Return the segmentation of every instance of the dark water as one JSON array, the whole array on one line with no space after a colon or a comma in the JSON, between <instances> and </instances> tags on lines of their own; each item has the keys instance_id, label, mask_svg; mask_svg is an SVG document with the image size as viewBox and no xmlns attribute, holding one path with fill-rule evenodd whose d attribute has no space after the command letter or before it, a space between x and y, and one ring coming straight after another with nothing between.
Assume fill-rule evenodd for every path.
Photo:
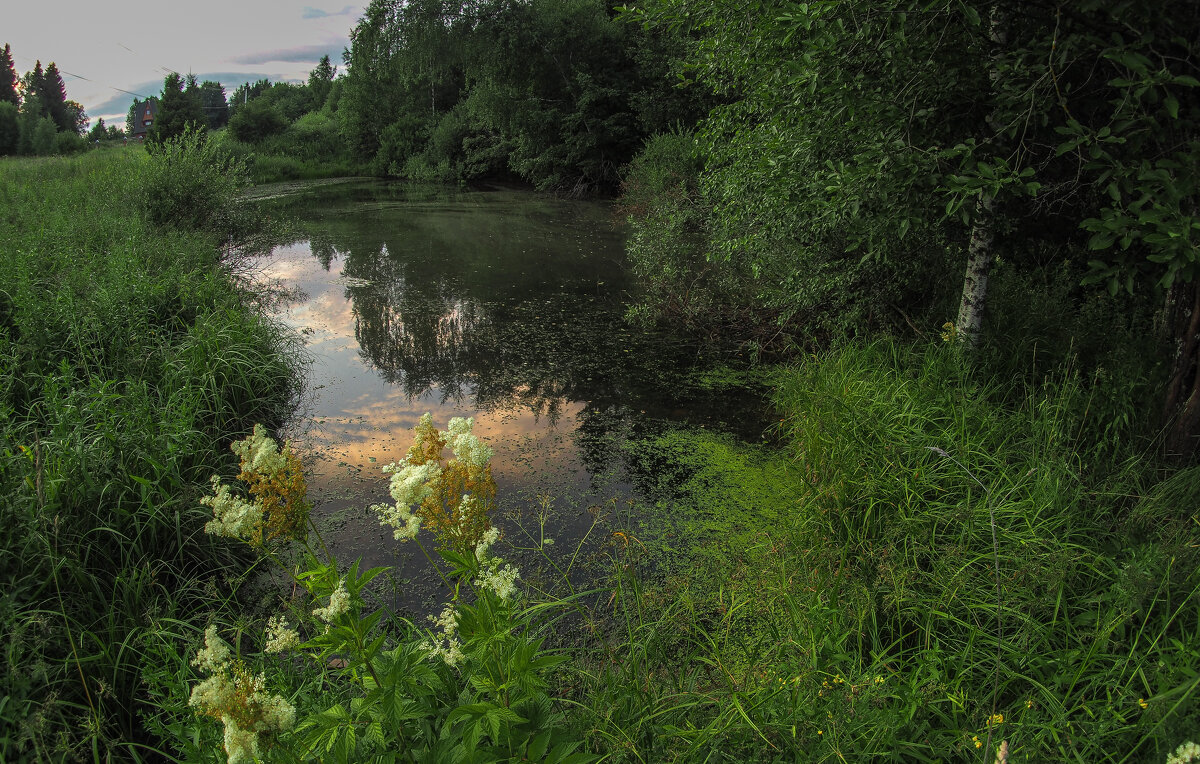
<instances>
[{"instance_id":1,"label":"dark water","mask_svg":"<svg viewBox=\"0 0 1200 764\"><path fill-rule=\"evenodd\" d=\"M557 200L527 191L502 188L464 190L370 181L293 187L262 204L294 221L299 238L263 259L263 273L294 292L279 308L278 316L303 335L312 358L306 400L292 431L310 471L310 487L327 541L343 562L362 556L365 565L389 565L427 600L437 599L426 583L426 562L414 545L397 543L365 507L387 500L386 481L378 467L404 457L419 416L429 411L440 428L453 416L474 416L475 430L496 452L493 465L506 540L519 548L544 534L555 539L557 550L570 551L585 535L593 545L616 525L591 526L597 514L610 516L635 496L624 450L630 439L673 423L734 430L756 439L761 403L744 395L713 395L695 387L696 370L738 358L734 352L718 358L677 337L633 329L621 320L633 285L624 267L624 231L605 204Z\"/></svg>"}]
</instances>

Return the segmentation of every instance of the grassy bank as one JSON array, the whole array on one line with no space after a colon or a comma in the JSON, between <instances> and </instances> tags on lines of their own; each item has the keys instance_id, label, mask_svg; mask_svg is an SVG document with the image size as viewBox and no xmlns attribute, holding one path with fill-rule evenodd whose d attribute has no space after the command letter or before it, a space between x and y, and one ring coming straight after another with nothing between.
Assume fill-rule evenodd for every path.
<instances>
[{"instance_id":1,"label":"grassy bank","mask_svg":"<svg viewBox=\"0 0 1200 764\"><path fill-rule=\"evenodd\" d=\"M229 470L228 442L255 422L278 422L286 414L296 386L291 342L248 304L218 261L218 246L235 229L237 180L208 155L148 157L140 147L61 158L0 161L0 402L0 522L6 531L0 535L0 625L5 655L0 687L0 761L155 757L139 718L150 709L142 678L144 645L157 632L193 620L213 603L236 559L198 532L206 519L195 500L213 472Z\"/></svg>"},{"instance_id":2,"label":"grassy bank","mask_svg":"<svg viewBox=\"0 0 1200 764\"><path fill-rule=\"evenodd\" d=\"M774 386L784 452L752 451L708 434L677 433L635 445L643 481L657 499L644 540L659 575L622 575L615 602L621 625L589 662L579 699L596 750L614 760L897 761L993 761L1003 740L1013 761L1160 761L1200 730L1200 584L1195 511L1200 502L1200 470L1167 472L1131 448L1113 452L1086 385L1066 372L1025 393L978 382L953 347L913 348L883 342L831 352L781 373Z\"/></svg>"}]
</instances>

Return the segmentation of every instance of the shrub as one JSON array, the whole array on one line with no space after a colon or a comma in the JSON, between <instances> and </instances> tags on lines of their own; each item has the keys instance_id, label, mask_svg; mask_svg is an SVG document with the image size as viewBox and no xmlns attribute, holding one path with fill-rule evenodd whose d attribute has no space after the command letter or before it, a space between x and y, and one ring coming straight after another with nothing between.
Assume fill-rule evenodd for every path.
<instances>
[{"instance_id":1,"label":"shrub","mask_svg":"<svg viewBox=\"0 0 1200 764\"><path fill-rule=\"evenodd\" d=\"M708 227L711 210L697 186L703 163L690 133L673 133L653 136L626 171L619 208L630 219L632 231L625 250L641 287L627 317L643 326L666 320L696 331L712 331L729 321L736 320L736 313L755 304L752 288L754 276L729 263L710 263Z\"/></svg>"},{"instance_id":2,"label":"shrub","mask_svg":"<svg viewBox=\"0 0 1200 764\"><path fill-rule=\"evenodd\" d=\"M228 125L228 130L239 140L250 143L256 143L271 136L281 133L288 128L288 119L276 108L264 100L255 100L239 109L235 112Z\"/></svg>"},{"instance_id":3,"label":"shrub","mask_svg":"<svg viewBox=\"0 0 1200 764\"><path fill-rule=\"evenodd\" d=\"M154 226L206 230L216 233L225 241L233 241L251 229L250 213L239 200L239 195L248 182L245 161L230 157L207 133L189 127L181 136L167 141L151 152L150 160L143 173L138 191L138 204Z\"/></svg>"}]
</instances>

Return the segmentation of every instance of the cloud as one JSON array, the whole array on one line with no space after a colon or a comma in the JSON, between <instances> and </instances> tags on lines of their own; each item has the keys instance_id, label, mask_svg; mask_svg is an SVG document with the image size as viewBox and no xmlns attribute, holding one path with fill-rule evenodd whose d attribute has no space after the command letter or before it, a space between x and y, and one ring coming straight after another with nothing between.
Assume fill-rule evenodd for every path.
<instances>
[{"instance_id":1,"label":"cloud","mask_svg":"<svg viewBox=\"0 0 1200 764\"><path fill-rule=\"evenodd\" d=\"M234 63L246 65L258 65L277 62L294 63L311 63L316 64L322 56L328 55L335 60L340 60L343 43L329 44L323 44L299 46L272 50L245 55L232 59Z\"/></svg>"},{"instance_id":2,"label":"cloud","mask_svg":"<svg viewBox=\"0 0 1200 764\"><path fill-rule=\"evenodd\" d=\"M345 5L341 11L331 12L308 6L303 8L302 19L320 19L341 16L347 16L353 14L355 10L355 6L349 5Z\"/></svg>"}]
</instances>

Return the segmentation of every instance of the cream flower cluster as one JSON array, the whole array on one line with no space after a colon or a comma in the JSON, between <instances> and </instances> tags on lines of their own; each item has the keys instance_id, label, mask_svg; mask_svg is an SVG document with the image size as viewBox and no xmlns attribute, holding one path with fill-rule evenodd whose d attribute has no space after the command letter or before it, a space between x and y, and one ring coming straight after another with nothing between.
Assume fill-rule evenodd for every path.
<instances>
[{"instance_id":1,"label":"cream flower cluster","mask_svg":"<svg viewBox=\"0 0 1200 764\"><path fill-rule=\"evenodd\" d=\"M219 718L224 725L224 746L230 764L256 761L259 756L259 734L287 731L295 725L295 708L282 697L264 693L264 676L249 674L240 663L232 666L229 646L219 637L215 626L210 626L205 632L205 647L200 650L192 661L193 665L211 675L193 688L189 702L198 712Z\"/></svg>"},{"instance_id":2,"label":"cream flower cluster","mask_svg":"<svg viewBox=\"0 0 1200 764\"><path fill-rule=\"evenodd\" d=\"M1188 741L1178 747L1174 753L1168 756L1165 764L1191 764L1194 762L1200 762L1200 745L1195 742Z\"/></svg>"},{"instance_id":3,"label":"cream flower cluster","mask_svg":"<svg viewBox=\"0 0 1200 764\"><path fill-rule=\"evenodd\" d=\"M325 607L312 610L314 616L328 624L332 624L338 617L348 612L350 603L350 597L345 585L345 578L339 581L338 587L330 596L329 604Z\"/></svg>"},{"instance_id":4,"label":"cream flower cluster","mask_svg":"<svg viewBox=\"0 0 1200 764\"><path fill-rule=\"evenodd\" d=\"M454 604L450 602L438 617L428 616L429 620L442 631L439 635L421 643L421 647L426 651L431 659L441 659L448 665L453 667L463 659L460 642L457 636L458 623L456 610Z\"/></svg>"},{"instance_id":5,"label":"cream flower cluster","mask_svg":"<svg viewBox=\"0 0 1200 764\"><path fill-rule=\"evenodd\" d=\"M473 582L476 586L493 591L496 595L505 600L510 599L516 591L516 581L519 576L519 570L510 564L505 564L503 560L489 555L489 548L499 539L499 530L495 526L486 532L475 548L475 555L481 566L479 577Z\"/></svg>"},{"instance_id":6,"label":"cream flower cluster","mask_svg":"<svg viewBox=\"0 0 1200 764\"><path fill-rule=\"evenodd\" d=\"M449 420L446 432L448 444L456 459L472 468L481 469L487 466L494 453L492 449L472 433L474 418L466 418L456 417Z\"/></svg>"},{"instance_id":7,"label":"cream flower cluster","mask_svg":"<svg viewBox=\"0 0 1200 764\"><path fill-rule=\"evenodd\" d=\"M206 534L249 540L253 538L261 526L263 518L263 509L256 503L250 503L233 494L229 486L221 484L219 476L214 475L211 480L214 494L200 498L201 504L212 507L214 518L205 525Z\"/></svg>"},{"instance_id":8,"label":"cream flower cluster","mask_svg":"<svg viewBox=\"0 0 1200 764\"><path fill-rule=\"evenodd\" d=\"M293 648L299 644L300 638L299 633L290 628L283 616L277 615L269 619L267 632L268 640L263 648L266 653L279 653Z\"/></svg>"},{"instance_id":9,"label":"cream flower cluster","mask_svg":"<svg viewBox=\"0 0 1200 764\"><path fill-rule=\"evenodd\" d=\"M433 492L429 484L440 474L440 467L435 461L419 465L410 464L406 459L383 467L383 472L391 474L389 492L394 501L393 505L381 504L370 507L378 516L381 524L394 527L394 538L399 541L409 540L415 537L421 526L421 519L412 512L412 505L418 505Z\"/></svg>"},{"instance_id":10,"label":"cream flower cluster","mask_svg":"<svg viewBox=\"0 0 1200 764\"><path fill-rule=\"evenodd\" d=\"M241 441L237 441L231 444L231 450L241 458L246 471L266 476L275 476L286 468L287 463L284 455L279 452L278 445L267 433L261 424L255 424L251 435Z\"/></svg>"}]
</instances>

